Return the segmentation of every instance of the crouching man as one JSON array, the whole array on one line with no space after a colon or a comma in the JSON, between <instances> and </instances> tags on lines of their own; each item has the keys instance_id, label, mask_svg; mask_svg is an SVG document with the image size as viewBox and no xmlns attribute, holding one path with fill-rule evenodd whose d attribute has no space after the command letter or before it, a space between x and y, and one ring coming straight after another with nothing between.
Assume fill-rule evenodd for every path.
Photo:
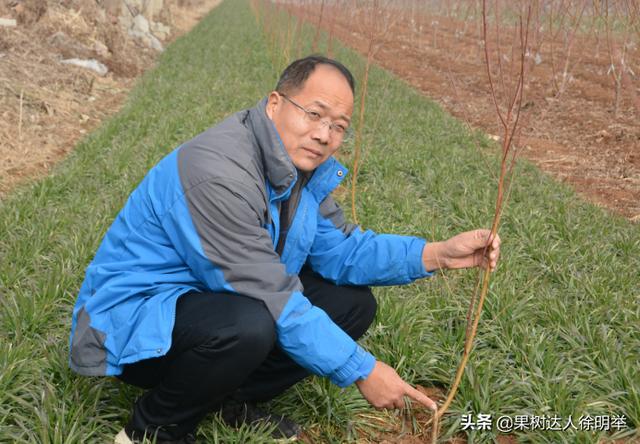
<instances>
[{"instance_id":1,"label":"crouching man","mask_svg":"<svg viewBox=\"0 0 640 444\"><path fill-rule=\"evenodd\" d=\"M495 268L499 255L500 238L490 239L488 230L468 231L443 242L429 242L417 237L372 233L345 222L342 211L330 195L348 171L333 158L349 129L354 101L354 79L341 63L317 55L295 61L283 72L274 91L252 108L235 114L174 150L154 167L132 193L105 236L87 271L73 313L70 347L70 368L83 375L114 375L126 383L148 389L133 405L131 418L116 438L117 443L137 442L152 436L160 443L193 442L194 429L207 413L218 410L230 425L256 421L273 422L276 434L285 438L295 437L299 428L287 418L260 411L254 403L269 400L311 374L327 377L341 388L355 383L364 397L376 408L402 408L405 395L435 410L435 403L401 379L392 368L377 359L355 342L365 333L376 313L376 303L368 286L405 284L428 276L437 269L483 266Z\"/></svg>"}]
</instances>

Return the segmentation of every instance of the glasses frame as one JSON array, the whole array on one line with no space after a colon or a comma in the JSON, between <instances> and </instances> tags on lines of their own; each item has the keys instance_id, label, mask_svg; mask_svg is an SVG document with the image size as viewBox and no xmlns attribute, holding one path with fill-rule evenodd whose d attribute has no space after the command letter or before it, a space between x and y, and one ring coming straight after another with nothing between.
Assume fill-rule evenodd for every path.
<instances>
[{"instance_id":1,"label":"glasses frame","mask_svg":"<svg viewBox=\"0 0 640 444\"><path fill-rule=\"evenodd\" d=\"M322 118L316 111L310 111L292 99L286 94L279 92L277 93L293 105L304 112L307 120L312 123L320 123L321 127L328 127L331 134L338 138L343 142L351 137L351 127L346 127L341 133L339 129L341 127L327 118Z\"/></svg>"}]
</instances>

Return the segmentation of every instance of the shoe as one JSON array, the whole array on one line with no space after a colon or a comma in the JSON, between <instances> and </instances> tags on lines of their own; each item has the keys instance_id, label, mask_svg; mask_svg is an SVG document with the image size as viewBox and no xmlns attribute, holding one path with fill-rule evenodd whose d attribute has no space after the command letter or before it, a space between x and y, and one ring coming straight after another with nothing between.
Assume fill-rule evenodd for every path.
<instances>
[{"instance_id":1,"label":"shoe","mask_svg":"<svg viewBox=\"0 0 640 444\"><path fill-rule=\"evenodd\" d=\"M114 444L140 444L144 442L145 434L135 431L127 424L116 436L114 440ZM166 440L158 439L154 440L154 437L147 434L146 438L148 443L163 444L196 444L195 436L192 434L188 434L184 437L178 440Z\"/></svg>"},{"instance_id":2,"label":"shoe","mask_svg":"<svg viewBox=\"0 0 640 444\"><path fill-rule=\"evenodd\" d=\"M224 403L221 409L221 416L223 421L231 427L238 428L244 424L250 425L267 424L275 427L271 435L275 439L280 443L297 441L299 435L301 431L301 427L290 419L283 415L272 414L258 408L255 404L232 401Z\"/></svg>"},{"instance_id":3,"label":"shoe","mask_svg":"<svg viewBox=\"0 0 640 444\"><path fill-rule=\"evenodd\" d=\"M114 442L114 444L133 444L133 442L126 433L125 429L123 428L116 436Z\"/></svg>"}]
</instances>

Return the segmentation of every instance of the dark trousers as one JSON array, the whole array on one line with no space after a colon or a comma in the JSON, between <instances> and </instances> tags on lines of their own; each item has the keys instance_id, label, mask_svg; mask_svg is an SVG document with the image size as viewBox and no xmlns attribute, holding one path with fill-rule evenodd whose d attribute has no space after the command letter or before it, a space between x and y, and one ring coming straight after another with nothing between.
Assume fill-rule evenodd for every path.
<instances>
[{"instance_id":1,"label":"dark trousers","mask_svg":"<svg viewBox=\"0 0 640 444\"><path fill-rule=\"evenodd\" d=\"M277 345L274 319L261 301L235 294L190 292L178 298L176 318L172 336L172 346L165 356L149 359L126 365L120 379L125 382L149 390L135 402L130 425L133 429L156 435L160 439L177 439L193 431L206 414L219 408L224 400L231 397L238 401L257 402L270 400L307 376L309 372L290 359ZM305 266L300 274L305 296L316 306L324 310L332 320L354 339L360 338L372 322L376 311L376 303L369 287L338 286L325 280Z\"/></svg>"}]
</instances>

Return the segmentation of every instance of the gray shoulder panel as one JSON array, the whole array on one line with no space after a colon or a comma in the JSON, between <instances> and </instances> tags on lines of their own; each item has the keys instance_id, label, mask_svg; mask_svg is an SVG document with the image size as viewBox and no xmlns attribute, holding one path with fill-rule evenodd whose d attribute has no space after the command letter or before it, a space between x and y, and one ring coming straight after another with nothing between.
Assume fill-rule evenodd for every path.
<instances>
[{"instance_id":1,"label":"gray shoulder panel","mask_svg":"<svg viewBox=\"0 0 640 444\"><path fill-rule=\"evenodd\" d=\"M106 374L106 351L104 344L106 338L106 334L90 326L91 318L83 306L78 314L76 326L71 345L70 362L70 367L76 372L82 375L89 376L100 376Z\"/></svg>"},{"instance_id":2,"label":"gray shoulder panel","mask_svg":"<svg viewBox=\"0 0 640 444\"><path fill-rule=\"evenodd\" d=\"M295 172L293 165L280 145L275 129L264 113L264 103L257 108L235 114L181 146L178 156L178 169L186 203L204 253L214 270L221 270L225 282L237 292L263 301L276 320L293 291L302 291L302 286L297 276L289 276L274 249L271 237L264 227L268 222L269 203L265 183L269 181L278 188L289 183Z\"/></svg>"},{"instance_id":3,"label":"gray shoulder panel","mask_svg":"<svg viewBox=\"0 0 640 444\"><path fill-rule=\"evenodd\" d=\"M329 194L321 203L319 208L321 216L330 220L336 228L342 231L345 236L349 236L357 227L357 225L346 222L343 211L331 196Z\"/></svg>"},{"instance_id":4,"label":"gray shoulder panel","mask_svg":"<svg viewBox=\"0 0 640 444\"><path fill-rule=\"evenodd\" d=\"M256 201L251 202L252 206L264 206L266 211L268 198L264 187L265 179L264 169L259 153L253 145L252 135L244 125L242 121L245 113L240 112L230 117L218 125L208 130L181 146L178 156L178 167L181 184L185 193L202 183L212 181L231 181L240 182L248 186L251 190L250 196L255 197Z\"/></svg>"},{"instance_id":5,"label":"gray shoulder panel","mask_svg":"<svg viewBox=\"0 0 640 444\"><path fill-rule=\"evenodd\" d=\"M297 276L287 274L285 266L274 250L271 237L268 232L262 225L261 215L262 207L256 208L253 202L258 200L253 189L240 182L227 180L205 182L191 189L186 195L187 204L205 255L215 268L221 270L225 281L238 293L263 301L275 320L278 319L293 291L302 291L303 287Z\"/></svg>"}]
</instances>

